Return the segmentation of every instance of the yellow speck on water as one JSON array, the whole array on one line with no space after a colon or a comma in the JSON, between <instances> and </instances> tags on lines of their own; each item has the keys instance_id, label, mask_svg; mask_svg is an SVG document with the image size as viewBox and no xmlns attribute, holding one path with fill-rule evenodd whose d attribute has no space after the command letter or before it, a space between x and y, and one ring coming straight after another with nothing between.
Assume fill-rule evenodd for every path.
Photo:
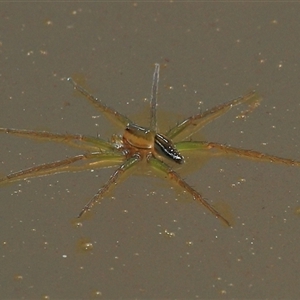
<instances>
[{"instance_id":1,"label":"yellow speck on water","mask_svg":"<svg viewBox=\"0 0 300 300\"><path fill-rule=\"evenodd\" d=\"M23 276L19 274L15 274L14 276L14 280L16 281L20 281L23 280Z\"/></svg>"},{"instance_id":2,"label":"yellow speck on water","mask_svg":"<svg viewBox=\"0 0 300 300\"><path fill-rule=\"evenodd\" d=\"M77 249L80 250L78 251L82 253L91 252L89 251L93 250L93 243L87 239L83 238L79 240L77 244Z\"/></svg>"},{"instance_id":3,"label":"yellow speck on water","mask_svg":"<svg viewBox=\"0 0 300 300\"><path fill-rule=\"evenodd\" d=\"M300 216L300 206L296 207L294 211L297 216Z\"/></svg>"},{"instance_id":4,"label":"yellow speck on water","mask_svg":"<svg viewBox=\"0 0 300 300\"><path fill-rule=\"evenodd\" d=\"M91 295L92 297L93 298L97 298L102 296L102 292L101 292L97 290L93 291Z\"/></svg>"},{"instance_id":5,"label":"yellow speck on water","mask_svg":"<svg viewBox=\"0 0 300 300\"><path fill-rule=\"evenodd\" d=\"M173 232L171 232L166 229L165 230L164 232L165 236L166 236L170 238L175 237L175 233Z\"/></svg>"}]
</instances>

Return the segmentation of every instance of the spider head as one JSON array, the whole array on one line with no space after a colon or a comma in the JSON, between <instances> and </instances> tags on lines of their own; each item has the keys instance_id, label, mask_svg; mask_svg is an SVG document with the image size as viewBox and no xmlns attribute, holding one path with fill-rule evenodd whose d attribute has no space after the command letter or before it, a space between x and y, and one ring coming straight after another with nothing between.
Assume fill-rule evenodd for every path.
<instances>
[{"instance_id":1,"label":"spider head","mask_svg":"<svg viewBox=\"0 0 300 300\"><path fill-rule=\"evenodd\" d=\"M131 146L137 149L152 149L153 147L155 134L149 129L139 126L135 124L130 124L130 122L127 126L123 135L123 143Z\"/></svg>"}]
</instances>

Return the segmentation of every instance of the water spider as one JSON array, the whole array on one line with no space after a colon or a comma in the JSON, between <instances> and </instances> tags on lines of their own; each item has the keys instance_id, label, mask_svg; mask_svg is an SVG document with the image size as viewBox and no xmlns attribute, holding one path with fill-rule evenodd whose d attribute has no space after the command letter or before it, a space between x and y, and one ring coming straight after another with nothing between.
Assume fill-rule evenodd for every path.
<instances>
[{"instance_id":1,"label":"water spider","mask_svg":"<svg viewBox=\"0 0 300 300\"><path fill-rule=\"evenodd\" d=\"M150 106L150 126L146 128L137 125L125 116L102 103L70 78L68 80L78 92L82 94L92 105L107 117L115 122L123 128L124 132L122 136L113 136L109 142L97 137L67 134L59 134L42 131L33 131L8 128L0 128L0 132L30 138L61 143L65 143L70 146L82 149L85 153L57 161L43 164L12 173L0 179L0 184L8 183L25 179L64 172L73 172L106 167L116 167L112 175L83 208L77 217L81 217L86 211L90 210L95 203L100 201L108 190L130 169L135 168L144 159L150 167L162 173L173 182L181 187L215 216L230 227L230 222L223 216L178 174L168 163L172 161L179 164L185 163L184 154L194 153L196 151L206 151L214 155L233 155L263 161L275 162L293 166L299 166L300 162L262 153L256 151L240 149L217 143L202 141L193 141L189 138L199 130L212 121L229 111L232 107L242 104L249 104L250 109L240 115L245 116L258 105L261 99L254 91L246 95L215 107L202 113L195 114L179 123L164 134L157 132L157 100L160 64L155 64L151 93ZM174 142L171 140L178 140L180 136L182 141ZM75 163L79 161L83 162L79 165Z\"/></svg>"}]
</instances>

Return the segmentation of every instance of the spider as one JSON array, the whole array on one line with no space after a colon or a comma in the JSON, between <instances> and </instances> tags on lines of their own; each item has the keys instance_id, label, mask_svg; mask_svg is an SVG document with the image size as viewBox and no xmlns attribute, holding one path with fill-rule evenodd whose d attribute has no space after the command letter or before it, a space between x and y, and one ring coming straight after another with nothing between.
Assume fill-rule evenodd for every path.
<instances>
[{"instance_id":1,"label":"spider","mask_svg":"<svg viewBox=\"0 0 300 300\"><path fill-rule=\"evenodd\" d=\"M30 178L49 175L64 172L73 172L106 167L117 167L111 176L83 208L79 213L78 218L91 209L94 204L100 201L108 190L130 169L134 169L141 161L145 161L155 170L161 172L172 181L177 184L199 202L215 216L227 225L231 226L230 222L209 203L167 163L171 161L182 165L185 161L183 155L197 151L207 151L213 155L233 155L263 161L275 162L293 166L300 166L300 162L290 159L283 158L254 151L237 148L218 143L202 141L193 141L189 138L199 130L212 121L229 111L233 106L249 103L250 109L239 116L244 117L256 107L262 99L253 91L242 97L235 99L206 111L192 116L177 124L164 134L157 132L157 100L160 64L155 64L152 85L150 103L150 125L146 128L135 124L127 117L104 104L75 82L72 78L68 78L74 89L79 92L98 110L123 128L124 132L122 136L113 135L109 141L94 137L72 134L58 134L45 131L34 131L9 128L0 128L0 132L19 136L60 143L65 143L70 146L79 148L86 151L82 154L53 162L42 164L12 173L0 179L0 184L9 183ZM178 142L171 141L178 138L182 135L182 140ZM81 161L81 165L75 163Z\"/></svg>"}]
</instances>

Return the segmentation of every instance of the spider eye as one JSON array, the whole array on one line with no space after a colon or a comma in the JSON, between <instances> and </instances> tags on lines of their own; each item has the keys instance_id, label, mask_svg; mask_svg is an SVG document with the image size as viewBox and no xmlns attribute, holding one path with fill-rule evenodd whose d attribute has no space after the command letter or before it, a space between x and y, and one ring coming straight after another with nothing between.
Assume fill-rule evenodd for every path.
<instances>
[{"instance_id":1,"label":"spider eye","mask_svg":"<svg viewBox=\"0 0 300 300\"><path fill-rule=\"evenodd\" d=\"M160 155L168 159L175 161L175 162L180 164L184 162L184 158L175 147L171 140L169 139L165 136L161 134L156 134L155 136L154 145L155 151Z\"/></svg>"}]
</instances>

